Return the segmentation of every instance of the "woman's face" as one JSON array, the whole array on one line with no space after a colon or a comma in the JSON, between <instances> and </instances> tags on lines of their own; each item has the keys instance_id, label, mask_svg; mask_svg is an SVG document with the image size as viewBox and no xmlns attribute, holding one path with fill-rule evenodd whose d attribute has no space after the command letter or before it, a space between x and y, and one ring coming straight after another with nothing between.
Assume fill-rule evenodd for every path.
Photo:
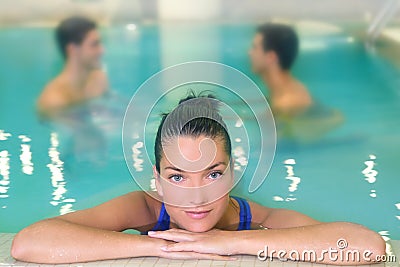
<instances>
[{"instance_id":1,"label":"woman's face","mask_svg":"<svg viewBox=\"0 0 400 267\"><path fill-rule=\"evenodd\" d=\"M171 221L177 224L181 228L194 232L202 232L207 231L213 228L223 216L229 203L229 192L233 183L233 175L230 165L230 158L225 149L223 140L220 138L211 139L204 136L197 137L181 136L163 146L163 154L160 161L160 174L157 180L157 190L162 197L167 211L171 218Z\"/></svg>"}]
</instances>

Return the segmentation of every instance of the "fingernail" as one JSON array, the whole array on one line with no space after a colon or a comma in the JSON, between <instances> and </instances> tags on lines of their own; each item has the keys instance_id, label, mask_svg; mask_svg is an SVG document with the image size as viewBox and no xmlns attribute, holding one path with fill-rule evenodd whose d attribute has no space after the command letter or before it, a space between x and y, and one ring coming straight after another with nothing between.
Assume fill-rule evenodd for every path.
<instances>
[{"instance_id":1,"label":"fingernail","mask_svg":"<svg viewBox=\"0 0 400 267\"><path fill-rule=\"evenodd\" d=\"M157 233L154 231L148 231L148 235L155 235Z\"/></svg>"},{"instance_id":2,"label":"fingernail","mask_svg":"<svg viewBox=\"0 0 400 267\"><path fill-rule=\"evenodd\" d=\"M168 251L168 250L167 246L163 246L159 248L164 251Z\"/></svg>"}]
</instances>

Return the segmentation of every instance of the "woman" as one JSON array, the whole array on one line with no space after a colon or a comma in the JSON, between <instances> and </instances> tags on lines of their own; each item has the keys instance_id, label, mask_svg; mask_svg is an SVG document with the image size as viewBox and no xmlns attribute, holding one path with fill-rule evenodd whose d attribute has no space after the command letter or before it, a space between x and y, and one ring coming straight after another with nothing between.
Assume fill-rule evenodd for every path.
<instances>
[{"instance_id":1,"label":"woman","mask_svg":"<svg viewBox=\"0 0 400 267\"><path fill-rule=\"evenodd\" d=\"M196 97L192 95L185 99L170 113L164 115L158 130L155 143L155 165L153 169L157 188L157 195L140 191L132 192L95 207L44 220L27 227L17 234L12 245L11 255L19 260L42 263L67 263L142 256L154 256L178 259L201 259L234 260L234 254L245 254L314 261L336 264L349 264L372 263L367 261L385 253L385 242L378 234L362 226L344 222L322 223L295 211L269 208L240 198L228 196L232 186L233 174L231 160L231 142L226 128L218 111L216 100L210 97ZM337 248L343 252L356 250L362 253L367 250L369 258L361 257L360 261L333 259L324 251ZM314 250L319 259L293 258L293 254L271 254L271 251L296 251L301 255L303 250ZM148 234L136 235L121 232L128 229L134 229ZM345 246L338 247L338 240L347 242ZM267 245L269 253L265 250Z\"/></svg>"}]
</instances>

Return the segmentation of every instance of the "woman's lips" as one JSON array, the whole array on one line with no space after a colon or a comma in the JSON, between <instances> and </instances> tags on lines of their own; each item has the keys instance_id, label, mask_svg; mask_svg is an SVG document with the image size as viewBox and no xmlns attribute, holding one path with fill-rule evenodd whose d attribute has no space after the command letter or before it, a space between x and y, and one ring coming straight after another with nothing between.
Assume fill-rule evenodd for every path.
<instances>
[{"instance_id":1,"label":"woman's lips","mask_svg":"<svg viewBox=\"0 0 400 267\"><path fill-rule=\"evenodd\" d=\"M210 212L212 210L207 210L205 211L185 211L185 212L190 218L195 219L202 219L206 217Z\"/></svg>"}]
</instances>

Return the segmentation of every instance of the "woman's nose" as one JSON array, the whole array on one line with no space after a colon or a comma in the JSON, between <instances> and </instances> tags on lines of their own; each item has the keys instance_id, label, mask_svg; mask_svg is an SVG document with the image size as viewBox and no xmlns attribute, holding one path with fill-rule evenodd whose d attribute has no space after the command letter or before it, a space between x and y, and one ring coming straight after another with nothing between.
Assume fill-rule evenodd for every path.
<instances>
[{"instance_id":1,"label":"woman's nose","mask_svg":"<svg viewBox=\"0 0 400 267\"><path fill-rule=\"evenodd\" d=\"M203 178L202 180L200 177L197 179L192 179L191 187L190 191L191 191L190 201L189 201L191 205L199 206L204 205L207 201L207 194L206 190L207 188L203 182Z\"/></svg>"},{"instance_id":2,"label":"woman's nose","mask_svg":"<svg viewBox=\"0 0 400 267\"><path fill-rule=\"evenodd\" d=\"M197 206L201 206L207 204L208 200L206 192L202 192L205 191L205 188L194 188L193 191L189 201L190 205Z\"/></svg>"}]
</instances>

